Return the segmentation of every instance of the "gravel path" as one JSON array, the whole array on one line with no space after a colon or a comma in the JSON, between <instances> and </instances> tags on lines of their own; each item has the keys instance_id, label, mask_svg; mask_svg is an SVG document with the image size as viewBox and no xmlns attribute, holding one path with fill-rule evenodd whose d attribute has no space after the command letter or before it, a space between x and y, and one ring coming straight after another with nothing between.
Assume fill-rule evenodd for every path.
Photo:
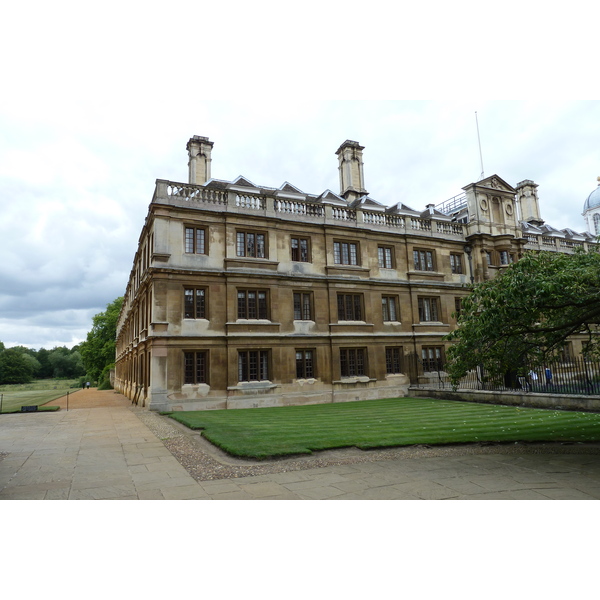
<instances>
[{"instance_id":1,"label":"gravel path","mask_svg":"<svg viewBox=\"0 0 600 600\"><path fill-rule=\"evenodd\" d=\"M195 480L202 481L244 477L363 462L371 462L399 458L406 459L483 454L600 454L600 444L527 444L523 443L488 445L472 444L438 447L416 446L378 450L363 451L356 448L318 452L311 455L263 461L252 461L233 458L215 447L202 437L200 432L195 432L168 418L152 412L138 409L132 409L138 417L163 443Z\"/></svg>"}]
</instances>

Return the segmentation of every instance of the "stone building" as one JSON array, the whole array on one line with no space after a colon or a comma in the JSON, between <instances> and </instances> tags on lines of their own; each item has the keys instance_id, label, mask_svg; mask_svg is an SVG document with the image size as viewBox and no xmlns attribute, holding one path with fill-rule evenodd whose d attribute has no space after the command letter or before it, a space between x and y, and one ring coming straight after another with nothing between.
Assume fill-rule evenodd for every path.
<instances>
[{"instance_id":1,"label":"stone building","mask_svg":"<svg viewBox=\"0 0 600 600\"><path fill-rule=\"evenodd\" d=\"M188 141L189 183L158 180L141 235L117 328L116 389L152 410L188 410L253 407L375 399L406 395L410 381L438 370L445 359L445 335L453 330L468 283L488 280L531 248L567 252L592 241L592 234L553 229L541 220L536 183L526 180L513 187L496 175L465 186L461 195L418 211L401 203L388 207L371 198L365 187L362 145L348 139L337 149L340 193L327 190L319 194L305 193L286 181L279 188L263 187L242 176L230 182L211 178L213 141L196 135Z\"/></svg>"},{"instance_id":2,"label":"stone building","mask_svg":"<svg viewBox=\"0 0 600 600\"><path fill-rule=\"evenodd\" d=\"M589 195L584 204L583 215L587 226L587 230L596 236L600 236L600 177L598 177L598 187Z\"/></svg>"}]
</instances>

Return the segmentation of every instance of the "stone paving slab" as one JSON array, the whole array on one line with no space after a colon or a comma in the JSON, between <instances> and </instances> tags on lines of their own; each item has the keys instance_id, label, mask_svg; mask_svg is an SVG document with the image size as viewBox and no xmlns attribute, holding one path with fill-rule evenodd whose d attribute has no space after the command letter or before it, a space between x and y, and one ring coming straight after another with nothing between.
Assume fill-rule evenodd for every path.
<instances>
[{"instance_id":1,"label":"stone paving slab","mask_svg":"<svg viewBox=\"0 0 600 600\"><path fill-rule=\"evenodd\" d=\"M61 411L0 415L0 499L13 500L121 499L162 500L210 499L215 500L366 500L425 499L528 500L587 500L600 498L600 456L574 453L546 455L490 454L384 460L375 462L364 462L256 476L196 482L137 415L141 408L133 408L125 398L114 393L85 390L73 395L79 399L78 406L71 398L68 413L64 406Z\"/></svg>"}]
</instances>

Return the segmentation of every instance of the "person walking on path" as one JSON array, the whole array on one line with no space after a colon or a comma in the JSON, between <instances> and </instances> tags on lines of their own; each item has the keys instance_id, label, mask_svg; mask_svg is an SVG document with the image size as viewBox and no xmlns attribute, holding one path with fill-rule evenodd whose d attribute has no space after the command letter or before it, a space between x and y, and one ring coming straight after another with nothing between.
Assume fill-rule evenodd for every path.
<instances>
[{"instance_id":1,"label":"person walking on path","mask_svg":"<svg viewBox=\"0 0 600 600\"><path fill-rule=\"evenodd\" d=\"M552 387L552 373L551 369L547 366L546 365L545 370L546 385L548 389L549 388Z\"/></svg>"}]
</instances>

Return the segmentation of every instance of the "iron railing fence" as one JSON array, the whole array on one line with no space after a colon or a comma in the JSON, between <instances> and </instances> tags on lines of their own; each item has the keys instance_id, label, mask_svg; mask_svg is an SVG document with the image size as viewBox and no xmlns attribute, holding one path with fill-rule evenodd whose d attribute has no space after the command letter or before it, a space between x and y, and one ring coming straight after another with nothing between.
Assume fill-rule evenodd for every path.
<instances>
[{"instance_id":1,"label":"iron railing fence","mask_svg":"<svg viewBox=\"0 0 600 600\"><path fill-rule=\"evenodd\" d=\"M587 360L581 357L571 357L558 361L550 362L543 366L535 365L525 366L517 371L503 375L493 376L480 367L470 372L454 386L444 368L444 361L439 361L435 366L428 360L426 364L415 355L411 355L408 360L411 385L415 387L434 387L438 389L453 389L499 391L517 391L557 394L580 395L600 395L600 360Z\"/></svg>"}]
</instances>

